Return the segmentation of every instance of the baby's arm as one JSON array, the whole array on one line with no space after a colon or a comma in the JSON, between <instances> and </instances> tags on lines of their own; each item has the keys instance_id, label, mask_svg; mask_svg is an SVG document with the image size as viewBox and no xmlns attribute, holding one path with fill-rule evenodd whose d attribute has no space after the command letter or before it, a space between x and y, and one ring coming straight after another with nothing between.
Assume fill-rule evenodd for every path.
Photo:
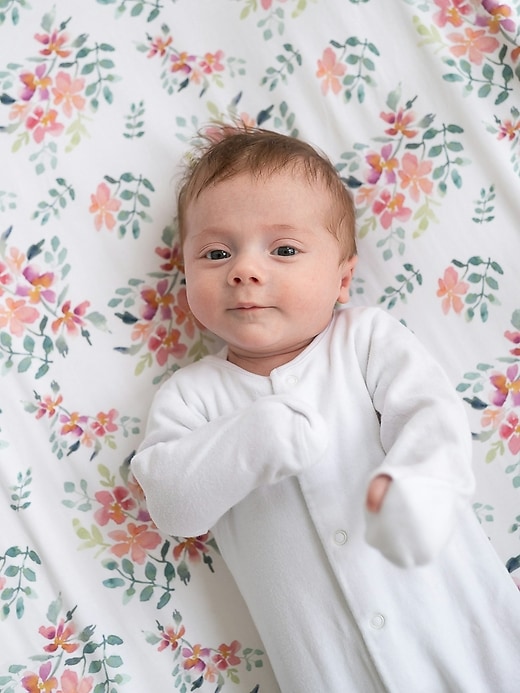
<instances>
[{"instance_id":1,"label":"baby's arm","mask_svg":"<svg viewBox=\"0 0 520 693\"><path fill-rule=\"evenodd\" d=\"M457 516L473 491L474 481L471 466L471 438L466 416L460 401L444 373L424 348L407 329L384 316L375 325L366 374L367 382L375 407L381 418L381 442L386 454L383 464L371 474L366 499L367 541L393 562L404 566L419 565L434 560L449 540L457 521Z\"/></svg>"},{"instance_id":2,"label":"baby's arm","mask_svg":"<svg viewBox=\"0 0 520 693\"><path fill-rule=\"evenodd\" d=\"M187 405L172 383L159 391L152 405L146 435L132 462L132 471L143 489L151 517L161 530L176 536L196 536L207 532L222 515L260 485L275 483L288 476L298 473L318 460L324 453L328 440L325 424L321 416L311 408L286 396L273 395L261 398L240 410L208 421L202 413Z\"/></svg>"}]
</instances>

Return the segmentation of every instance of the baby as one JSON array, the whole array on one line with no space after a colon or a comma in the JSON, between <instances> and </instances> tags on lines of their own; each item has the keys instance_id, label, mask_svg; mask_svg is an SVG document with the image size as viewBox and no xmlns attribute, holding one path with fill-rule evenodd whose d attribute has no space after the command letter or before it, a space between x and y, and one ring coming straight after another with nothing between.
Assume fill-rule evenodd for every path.
<instances>
[{"instance_id":1,"label":"baby","mask_svg":"<svg viewBox=\"0 0 520 693\"><path fill-rule=\"evenodd\" d=\"M520 689L520 595L480 527L468 502L474 486L471 468L471 439L463 407L446 376L409 330L380 309L335 307L347 303L356 260L355 217L352 200L330 160L306 143L271 131L221 126L219 134L189 166L178 196L178 215L189 305L194 316L227 344L223 351L179 370L156 392L145 436L131 466L145 493L151 517L162 531L177 536L197 536L211 530L249 608L283 693L514 693Z\"/></svg>"}]
</instances>

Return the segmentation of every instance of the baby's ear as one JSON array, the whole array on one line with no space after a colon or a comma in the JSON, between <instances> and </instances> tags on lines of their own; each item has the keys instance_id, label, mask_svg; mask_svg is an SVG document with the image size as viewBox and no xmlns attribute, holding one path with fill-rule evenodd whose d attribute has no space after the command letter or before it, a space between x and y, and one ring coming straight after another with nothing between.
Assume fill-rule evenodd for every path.
<instances>
[{"instance_id":1,"label":"baby's ear","mask_svg":"<svg viewBox=\"0 0 520 693\"><path fill-rule=\"evenodd\" d=\"M344 304L348 302L350 297L350 286L355 268L357 263L358 256L356 254L350 258L345 260L341 263L341 280L339 294L337 300L338 303Z\"/></svg>"}]
</instances>

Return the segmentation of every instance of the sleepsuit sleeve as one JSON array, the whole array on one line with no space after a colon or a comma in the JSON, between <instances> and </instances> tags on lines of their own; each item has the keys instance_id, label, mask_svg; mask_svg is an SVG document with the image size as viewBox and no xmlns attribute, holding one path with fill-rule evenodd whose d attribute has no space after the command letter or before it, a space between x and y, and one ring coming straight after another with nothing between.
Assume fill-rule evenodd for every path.
<instances>
[{"instance_id":1,"label":"sleepsuit sleeve","mask_svg":"<svg viewBox=\"0 0 520 693\"><path fill-rule=\"evenodd\" d=\"M187 405L175 387L175 375L158 392L152 404L145 437L132 461L133 474L143 489L151 517L161 530L176 536L197 536L209 531L224 513L261 485L276 483L286 477L297 474L320 458L326 449L328 438L325 424L321 416L309 406L283 395L264 396L239 410L210 420L202 413Z\"/></svg>"},{"instance_id":2,"label":"sleepsuit sleeve","mask_svg":"<svg viewBox=\"0 0 520 693\"><path fill-rule=\"evenodd\" d=\"M387 474L393 479L379 513L367 512L367 541L393 562L403 566L421 565L433 560L446 545L456 525L458 513L468 506L468 500L474 489L474 479L471 467L471 435L463 405L442 369L408 329L382 312L375 324L366 365L366 381L380 419L381 444L386 454L383 464L371 475L371 479L380 474Z\"/></svg>"}]
</instances>

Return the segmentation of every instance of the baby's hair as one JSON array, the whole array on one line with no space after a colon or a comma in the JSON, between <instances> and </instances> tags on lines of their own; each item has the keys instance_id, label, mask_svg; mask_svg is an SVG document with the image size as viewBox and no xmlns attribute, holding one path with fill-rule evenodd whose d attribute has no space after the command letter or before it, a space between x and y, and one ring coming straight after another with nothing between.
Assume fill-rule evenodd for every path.
<instances>
[{"instance_id":1,"label":"baby's hair","mask_svg":"<svg viewBox=\"0 0 520 693\"><path fill-rule=\"evenodd\" d=\"M350 193L343 183L338 173L327 156L309 144L297 138L264 129L249 127L244 124L230 125L219 123L211 126L200 134L201 142L191 156L178 192L178 220L181 248L185 240L186 216L189 206L206 188L245 173L261 179L283 171L303 174L309 184L322 183L333 198L327 223L328 230L337 238L342 250L342 259L349 259L356 254L355 227L355 209Z\"/></svg>"}]
</instances>

